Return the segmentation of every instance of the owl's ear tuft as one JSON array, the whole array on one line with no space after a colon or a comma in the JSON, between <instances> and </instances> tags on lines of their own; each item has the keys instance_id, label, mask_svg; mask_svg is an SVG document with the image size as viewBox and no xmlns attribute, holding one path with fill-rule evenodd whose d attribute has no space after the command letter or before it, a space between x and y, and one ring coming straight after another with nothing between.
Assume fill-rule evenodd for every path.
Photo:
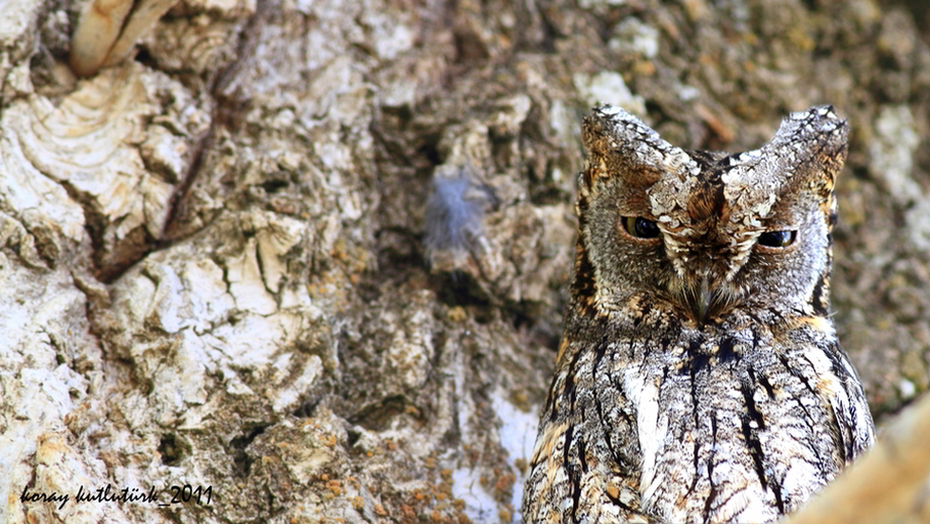
<instances>
[{"instance_id":1,"label":"owl's ear tuft","mask_svg":"<svg viewBox=\"0 0 930 524\"><path fill-rule=\"evenodd\" d=\"M836 178L842 169L847 155L848 125L845 119L838 117L831 106L818 106L805 111L794 113L785 118L771 141L760 149L731 156L725 159L727 171L722 177L728 202L743 199L740 209L751 211L750 215L765 219L791 214L795 204L804 194L818 202L827 219L835 208L833 192ZM751 195L756 204L752 209L747 204L746 195ZM734 213L731 219L741 221L746 213Z\"/></svg>"},{"instance_id":2,"label":"owl's ear tuft","mask_svg":"<svg viewBox=\"0 0 930 524\"><path fill-rule=\"evenodd\" d=\"M847 156L849 127L847 121L839 117L835 112L833 106L814 106L806 111L793 113L784 119L772 141L763 150L764 154L767 150L774 152L791 152L789 156L782 155L780 159L784 169L791 170L795 176L788 178L788 184L798 188L805 187L815 191L824 201L832 200L831 196L837 175L841 172Z\"/></svg>"},{"instance_id":3,"label":"owl's ear tuft","mask_svg":"<svg viewBox=\"0 0 930 524\"><path fill-rule=\"evenodd\" d=\"M591 115L584 119L582 136L587 155L582 181L586 189L593 189L597 181L620 176L629 187L647 188L659 180L662 174L660 167L650 162L656 155L651 154L660 149L669 149L673 147L658 136L658 134L633 115L618 107L602 106L594 109Z\"/></svg>"}]
</instances>

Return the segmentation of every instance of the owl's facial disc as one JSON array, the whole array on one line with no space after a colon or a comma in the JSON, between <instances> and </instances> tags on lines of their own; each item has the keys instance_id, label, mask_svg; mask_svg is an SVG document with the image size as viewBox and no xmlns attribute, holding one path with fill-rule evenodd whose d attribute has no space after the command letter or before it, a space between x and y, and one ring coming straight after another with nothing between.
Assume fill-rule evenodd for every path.
<instances>
[{"instance_id":1,"label":"owl's facial disc","mask_svg":"<svg viewBox=\"0 0 930 524\"><path fill-rule=\"evenodd\" d=\"M634 116L618 108L602 107L584 121L583 138L588 154L579 182L578 210L580 231L572 295L585 311L612 312L622 308L623 297L640 292L658 298L700 324L721 319L738 308L778 301L780 310L827 312L828 303L831 234L835 214L834 181L845 160L848 125L826 105L795 114L784 120L772 140L756 150L739 153L685 150L672 145Z\"/></svg>"},{"instance_id":2,"label":"owl's facial disc","mask_svg":"<svg viewBox=\"0 0 930 524\"><path fill-rule=\"evenodd\" d=\"M761 217L746 225L734 227L724 205L697 220L680 212L672 215L674 220L669 220L667 214L658 219L660 233L655 241L660 244L670 271L657 273L660 279L654 283L666 290L668 299L686 312L699 324L722 317L756 293L747 283L757 280L744 276L744 269L751 260L756 260L753 267L761 263L771 270L787 262L800 245L804 228L782 218L773 222ZM644 238L629 239L643 246ZM677 221L679 227L671 227ZM627 231L627 236L634 237Z\"/></svg>"},{"instance_id":3,"label":"owl's facial disc","mask_svg":"<svg viewBox=\"0 0 930 524\"><path fill-rule=\"evenodd\" d=\"M683 273L674 272L666 285L669 300L688 313L691 318L699 324L703 324L710 320L724 315L745 298L747 290L742 288L728 277L726 262L722 260L699 259L691 258L692 268Z\"/></svg>"}]
</instances>

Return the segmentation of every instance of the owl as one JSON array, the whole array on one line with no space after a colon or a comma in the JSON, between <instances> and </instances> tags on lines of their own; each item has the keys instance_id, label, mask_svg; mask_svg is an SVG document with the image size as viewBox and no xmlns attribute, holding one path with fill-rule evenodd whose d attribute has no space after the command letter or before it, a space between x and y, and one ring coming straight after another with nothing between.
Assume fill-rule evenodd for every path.
<instances>
[{"instance_id":1,"label":"owl","mask_svg":"<svg viewBox=\"0 0 930 524\"><path fill-rule=\"evenodd\" d=\"M670 523L771 522L796 509L874 443L874 426L858 375L837 340L828 302L833 228L837 215L833 184L846 159L848 126L828 105L788 115L769 144L745 153L686 151L671 145L633 115L615 107L599 107L583 123L583 139L587 154L576 207L579 223L574 274L556 371L546 403L524 491L523 510L525 522L570 523L666 522Z\"/></svg>"}]
</instances>

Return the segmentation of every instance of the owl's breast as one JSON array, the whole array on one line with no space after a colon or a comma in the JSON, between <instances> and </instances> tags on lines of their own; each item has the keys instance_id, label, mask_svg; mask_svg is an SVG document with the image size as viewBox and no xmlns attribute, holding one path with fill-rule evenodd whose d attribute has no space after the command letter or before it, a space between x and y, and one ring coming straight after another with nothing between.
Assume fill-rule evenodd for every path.
<instances>
[{"instance_id":1,"label":"owl's breast","mask_svg":"<svg viewBox=\"0 0 930 524\"><path fill-rule=\"evenodd\" d=\"M619 377L620 386L632 405L641 459L639 486L644 511L674 522L769 522L794 509L840 472L845 463L843 434L830 399L807 378L818 376L810 360L800 357L811 349L786 346L763 331L750 329L722 334L682 330L678 337L630 343L628 355L641 362L636 366L616 352L617 360L597 371Z\"/></svg>"}]
</instances>

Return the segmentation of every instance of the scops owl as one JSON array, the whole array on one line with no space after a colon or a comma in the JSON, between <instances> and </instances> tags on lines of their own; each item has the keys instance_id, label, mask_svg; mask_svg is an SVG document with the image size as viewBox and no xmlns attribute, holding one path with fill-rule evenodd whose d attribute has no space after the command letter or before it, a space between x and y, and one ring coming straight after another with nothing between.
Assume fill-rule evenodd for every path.
<instances>
[{"instance_id":1,"label":"scops owl","mask_svg":"<svg viewBox=\"0 0 930 524\"><path fill-rule=\"evenodd\" d=\"M541 422L524 494L525 522L562 523L667 522L671 523L770 522L796 509L874 442L874 425L857 373L837 341L828 299L836 205L833 186L846 158L848 126L828 105L793 114L784 120L772 141L760 149L737 154L683 150L671 145L637 118L619 108L599 107L584 121L583 139L588 155L579 181L577 250L570 300L555 375Z\"/></svg>"}]
</instances>

